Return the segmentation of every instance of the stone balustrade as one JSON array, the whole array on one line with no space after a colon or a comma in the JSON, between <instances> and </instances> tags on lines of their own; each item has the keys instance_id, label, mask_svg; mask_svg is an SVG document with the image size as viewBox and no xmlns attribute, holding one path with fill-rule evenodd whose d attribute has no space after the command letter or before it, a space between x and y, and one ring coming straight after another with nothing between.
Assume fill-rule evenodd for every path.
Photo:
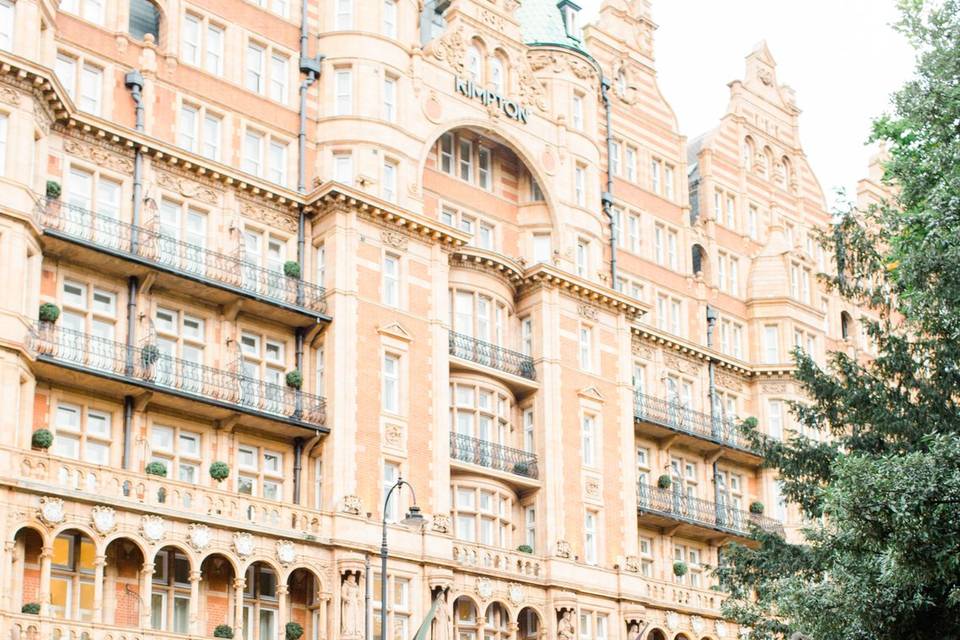
<instances>
[{"instance_id":1,"label":"stone balustrade","mask_svg":"<svg viewBox=\"0 0 960 640\"><path fill-rule=\"evenodd\" d=\"M542 577L542 568L540 559L535 555L472 543L465 543L455 541L453 545L453 560L461 566L478 569L484 572L493 572L530 579L536 579Z\"/></svg>"}]
</instances>

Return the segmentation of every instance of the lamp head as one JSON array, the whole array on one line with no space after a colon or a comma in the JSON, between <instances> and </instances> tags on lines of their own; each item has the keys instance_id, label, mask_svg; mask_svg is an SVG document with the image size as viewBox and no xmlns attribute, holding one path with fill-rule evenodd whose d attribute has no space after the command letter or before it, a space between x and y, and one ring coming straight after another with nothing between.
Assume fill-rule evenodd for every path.
<instances>
[{"instance_id":1,"label":"lamp head","mask_svg":"<svg viewBox=\"0 0 960 640\"><path fill-rule=\"evenodd\" d=\"M415 505L410 506L406 515L400 523L412 529L422 526L425 522L425 519L422 514L420 508Z\"/></svg>"}]
</instances>

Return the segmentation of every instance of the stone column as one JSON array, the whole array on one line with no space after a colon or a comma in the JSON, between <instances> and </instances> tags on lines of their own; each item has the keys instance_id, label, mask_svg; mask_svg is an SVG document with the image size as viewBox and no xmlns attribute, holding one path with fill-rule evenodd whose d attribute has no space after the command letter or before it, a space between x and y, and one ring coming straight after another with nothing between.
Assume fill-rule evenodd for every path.
<instances>
[{"instance_id":1,"label":"stone column","mask_svg":"<svg viewBox=\"0 0 960 640\"><path fill-rule=\"evenodd\" d=\"M12 594L16 592L17 587L15 583L15 578L13 569L15 556L16 544L14 540L9 540L4 543L2 558L0 562L0 585L2 585L2 589L0 589L0 606L5 610L11 610L11 600ZM21 592L22 594L22 587L20 587Z\"/></svg>"},{"instance_id":2,"label":"stone column","mask_svg":"<svg viewBox=\"0 0 960 640\"><path fill-rule=\"evenodd\" d=\"M147 629L151 628L152 592L152 578L155 568L154 562L145 562L142 567L141 572L141 583L140 602L142 608L140 612L140 626Z\"/></svg>"},{"instance_id":3,"label":"stone column","mask_svg":"<svg viewBox=\"0 0 960 640\"><path fill-rule=\"evenodd\" d=\"M105 555L97 555L94 561L95 574L94 583L94 623L103 623L104 580L106 561Z\"/></svg>"},{"instance_id":4,"label":"stone column","mask_svg":"<svg viewBox=\"0 0 960 640\"><path fill-rule=\"evenodd\" d=\"M200 616L200 586L202 579L202 571L191 571L189 576L190 584L189 624L188 631L191 635L199 635L203 632L200 627L201 623Z\"/></svg>"},{"instance_id":5,"label":"stone column","mask_svg":"<svg viewBox=\"0 0 960 640\"><path fill-rule=\"evenodd\" d=\"M509 634L510 640L518 640L519 623L512 621L508 623Z\"/></svg>"},{"instance_id":6,"label":"stone column","mask_svg":"<svg viewBox=\"0 0 960 640\"><path fill-rule=\"evenodd\" d=\"M53 552L52 546L44 546L40 554L40 576L39 599L41 606L41 615L46 616L50 615L50 596L51 574L51 564Z\"/></svg>"},{"instance_id":7,"label":"stone column","mask_svg":"<svg viewBox=\"0 0 960 640\"><path fill-rule=\"evenodd\" d=\"M277 584L278 606L279 611L278 618L278 633L277 640L283 640L285 637L285 626L290 620L290 613L288 603L289 586L286 584Z\"/></svg>"},{"instance_id":8,"label":"stone column","mask_svg":"<svg viewBox=\"0 0 960 640\"><path fill-rule=\"evenodd\" d=\"M245 588L245 577L234 578L233 585L234 609L234 627L235 637L243 638L243 596Z\"/></svg>"}]
</instances>

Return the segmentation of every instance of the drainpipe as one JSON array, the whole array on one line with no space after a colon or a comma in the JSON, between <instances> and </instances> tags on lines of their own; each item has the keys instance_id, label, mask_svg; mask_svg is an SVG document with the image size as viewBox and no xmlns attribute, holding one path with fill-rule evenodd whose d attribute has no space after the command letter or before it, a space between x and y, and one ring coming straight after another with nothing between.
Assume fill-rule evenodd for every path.
<instances>
[{"instance_id":1,"label":"drainpipe","mask_svg":"<svg viewBox=\"0 0 960 640\"><path fill-rule=\"evenodd\" d=\"M138 278L130 275L128 283L127 325L125 370L127 375L134 375L134 352L136 328ZM131 243L130 250L134 255L138 254L138 233L141 215L143 158L139 145L135 150L135 157L133 179ZM138 132L144 131L144 112L142 91L144 84L144 78L138 70L132 70L125 75L124 82L130 93L135 105L135 127ZM123 469L130 470L132 462L133 424L133 397L128 395L124 397Z\"/></svg>"},{"instance_id":2,"label":"drainpipe","mask_svg":"<svg viewBox=\"0 0 960 640\"><path fill-rule=\"evenodd\" d=\"M711 426L713 436L718 439L722 438L722 432L718 408L715 381L715 363L712 356L708 356L709 393ZM708 304L706 309L707 331L707 346L710 350L713 345L713 334L715 330L718 318L716 310ZM717 515L718 519L726 515L720 513L721 496L722 492L720 485L717 462L715 460L712 465L715 495L715 502L718 511Z\"/></svg>"},{"instance_id":3,"label":"drainpipe","mask_svg":"<svg viewBox=\"0 0 960 640\"><path fill-rule=\"evenodd\" d=\"M303 447L303 438L297 436L294 440L294 461L293 470L294 474L293 483L294 504L300 504L301 488L302 461Z\"/></svg>"},{"instance_id":4,"label":"drainpipe","mask_svg":"<svg viewBox=\"0 0 960 640\"><path fill-rule=\"evenodd\" d=\"M612 119L612 108L608 93L611 86L609 79L601 74L601 97L604 105L606 129L607 164L606 173L606 187L601 197L603 210L609 221L610 227L610 268L611 288L617 289L617 241L619 232L613 212L613 181L612 168L613 146Z\"/></svg>"}]
</instances>

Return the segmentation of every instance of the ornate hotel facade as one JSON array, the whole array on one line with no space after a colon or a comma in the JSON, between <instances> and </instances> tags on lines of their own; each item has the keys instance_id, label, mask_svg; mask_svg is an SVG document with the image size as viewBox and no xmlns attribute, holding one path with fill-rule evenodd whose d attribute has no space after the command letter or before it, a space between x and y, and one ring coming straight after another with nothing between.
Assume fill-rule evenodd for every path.
<instances>
[{"instance_id":1,"label":"ornate hotel facade","mask_svg":"<svg viewBox=\"0 0 960 640\"><path fill-rule=\"evenodd\" d=\"M657 87L650 3L605 0L595 23L579 28L575 4L550 0L334 0L301 4L284 0L0 0L0 424L0 639L292 638L358 640L365 635L364 592L372 586L370 634L381 639L379 612L386 605L391 640L411 637L436 597L444 596L431 631L434 640L663 640L736 638L737 626L723 620L711 573L729 541L749 541L751 525L789 532L799 522L779 497L775 479L738 433L739 418L755 416L763 433L782 438L793 428L786 403L799 398L789 351L797 344L822 359L830 349L869 349L857 328L858 313L821 289L814 275L828 263L812 233L829 222L823 194L799 144L797 107L764 45L751 52L715 130L689 142ZM414 504L427 516L420 529L389 524L388 602L381 602L378 558L382 517L395 522ZM402 476L408 482L384 508L385 492Z\"/></svg>"}]
</instances>

